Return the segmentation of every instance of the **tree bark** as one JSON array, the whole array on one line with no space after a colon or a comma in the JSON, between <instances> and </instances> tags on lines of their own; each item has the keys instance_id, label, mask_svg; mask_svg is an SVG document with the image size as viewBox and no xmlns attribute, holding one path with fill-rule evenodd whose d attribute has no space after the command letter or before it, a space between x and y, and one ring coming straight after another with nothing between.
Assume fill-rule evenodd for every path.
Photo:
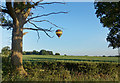
<instances>
[{"instance_id":1,"label":"tree bark","mask_svg":"<svg viewBox=\"0 0 120 83\"><path fill-rule=\"evenodd\" d=\"M23 34L23 30L21 25L20 27L20 23L17 21L13 24L15 25L12 32L12 50L11 61L14 68L15 66L15 70L20 74L23 75L27 75L27 72L24 70L22 62L22 46Z\"/></svg>"}]
</instances>

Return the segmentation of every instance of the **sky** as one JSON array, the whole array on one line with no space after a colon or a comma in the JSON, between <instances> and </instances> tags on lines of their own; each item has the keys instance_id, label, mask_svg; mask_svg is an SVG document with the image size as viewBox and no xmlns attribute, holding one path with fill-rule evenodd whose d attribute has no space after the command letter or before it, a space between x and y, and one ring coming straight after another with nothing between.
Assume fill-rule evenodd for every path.
<instances>
[{"instance_id":1,"label":"sky","mask_svg":"<svg viewBox=\"0 0 120 83\"><path fill-rule=\"evenodd\" d=\"M26 30L23 32L29 32L24 36L23 41L23 50L26 51L30 51L35 50L39 51L43 49L53 51L54 53L58 52L63 55L65 54L70 55L78 55L76 56L83 55L98 56L109 55L109 56L118 54L118 49L107 48L109 43L106 40L107 35L109 32L109 30L105 27L103 27L99 20L96 16L95 14L94 3L92 2L66 2L66 4L65 5L61 4L45 5L44 8L45 9L38 7L35 9L31 11L34 12L35 15L33 16L45 14L52 12L67 11L68 13L69 14L65 14L51 15L47 17L45 17L34 19L37 20L48 20L57 25L63 28L63 29L55 27L47 22L35 23L39 26L43 28L48 28L53 27L54 32L52 33L48 33L52 36L54 36L54 38L49 38L45 33L40 31L40 38L38 41L38 37L36 32L34 31L30 31ZM0 49L5 46L11 46L11 31L8 31L4 29L0 28ZM55 32L57 29L61 29L63 32L61 38L58 38L55 33ZM35 27L29 24L27 24L23 27Z\"/></svg>"}]
</instances>

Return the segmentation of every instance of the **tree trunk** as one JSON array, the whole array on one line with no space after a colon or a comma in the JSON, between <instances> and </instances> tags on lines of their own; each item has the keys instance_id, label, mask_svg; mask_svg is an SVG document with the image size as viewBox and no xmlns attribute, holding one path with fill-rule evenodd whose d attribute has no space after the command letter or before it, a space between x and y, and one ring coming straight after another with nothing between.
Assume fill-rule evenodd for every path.
<instances>
[{"instance_id":1,"label":"tree trunk","mask_svg":"<svg viewBox=\"0 0 120 83\"><path fill-rule=\"evenodd\" d=\"M12 50L11 61L13 66L18 73L22 75L27 75L27 72L24 70L22 62L22 46L23 34L23 30L20 25L19 23L15 23L15 25L12 32Z\"/></svg>"}]
</instances>

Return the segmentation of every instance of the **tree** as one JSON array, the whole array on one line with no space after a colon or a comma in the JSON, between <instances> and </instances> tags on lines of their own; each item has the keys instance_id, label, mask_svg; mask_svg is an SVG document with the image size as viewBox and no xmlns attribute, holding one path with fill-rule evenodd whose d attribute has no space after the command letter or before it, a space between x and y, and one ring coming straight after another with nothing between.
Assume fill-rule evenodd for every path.
<instances>
[{"instance_id":1,"label":"tree","mask_svg":"<svg viewBox=\"0 0 120 83\"><path fill-rule=\"evenodd\" d=\"M46 50L42 50L38 53L41 55L49 55L49 54Z\"/></svg>"},{"instance_id":2,"label":"tree","mask_svg":"<svg viewBox=\"0 0 120 83\"><path fill-rule=\"evenodd\" d=\"M106 38L109 43L109 46L107 47L113 47L113 50L115 48L119 48L120 46L120 1L118 2L105 2L107 3L103 2L97 2L93 3L95 4L96 14L98 19L99 18L101 23L103 24L103 27L107 27L109 30L110 31L107 37L108 38Z\"/></svg>"},{"instance_id":3,"label":"tree","mask_svg":"<svg viewBox=\"0 0 120 83\"><path fill-rule=\"evenodd\" d=\"M34 53L31 51L26 51L25 54L28 55L32 55Z\"/></svg>"},{"instance_id":4,"label":"tree","mask_svg":"<svg viewBox=\"0 0 120 83\"><path fill-rule=\"evenodd\" d=\"M55 55L60 55L60 53L55 53Z\"/></svg>"},{"instance_id":5,"label":"tree","mask_svg":"<svg viewBox=\"0 0 120 83\"><path fill-rule=\"evenodd\" d=\"M11 53L10 48L9 46L5 46L7 47L3 47L1 51L2 54L5 55L10 55L10 51Z\"/></svg>"},{"instance_id":6,"label":"tree","mask_svg":"<svg viewBox=\"0 0 120 83\"><path fill-rule=\"evenodd\" d=\"M22 50L23 46L22 42L23 40L23 36L27 33L29 32L27 32L23 33L23 30L29 30L36 31L38 34L38 39L39 37L39 32L37 31L41 31L45 32L46 35L52 38L48 33L48 32L52 32L51 28L47 28L49 29L42 28L36 25L35 22L47 22L51 24L56 27L58 27L58 26L48 20L37 20L37 21L34 19L39 18L51 15L63 13L68 13L66 12L53 12L46 14L39 15L35 16L34 14L36 14L30 10L33 9L37 7L45 8L43 6L47 4L54 4L56 3L65 4L61 2L51 2L45 3L47 2L41 2L44 0L40 0L36 2L32 2L32 0L21 0L24 2L18 2L15 0L6 0L5 4L1 6L1 10L3 11L0 11L1 16L0 18L1 22L0 26L2 26L2 27L7 29L8 30L12 29L12 44L11 48L12 46L11 60L12 64L14 67L16 71L18 71L19 74L23 75L27 75L27 73L24 69L22 63ZM34 26L35 27L24 27L25 23L26 24L28 23ZM7 20L6 15L9 16L10 19L8 19ZM27 1L29 2L26 2Z\"/></svg>"},{"instance_id":7,"label":"tree","mask_svg":"<svg viewBox=\"0 0 120 83\"><path fill-rule=\"evenodd\" d=\"M53 55L53 52L51 51L46 51L49 55Z\"/></svg>"},{"instance_id":8,"label":"tree","mask_svg":"<svg viewBox=\"0 0 120 83\"><path fill-rule=\"evenodd\" d=\"M32 54L37 55L39 54L39 52L35 50L33 50Z\"/></svg>"},{"instance_id":9,"label":"tree","mask_svg":"<svg viewBox=\"0 0 120 83\"><path fill-rule=\"evenodd\" d=\"M26 53L27 52L23 51L23 55L26 55Z\"/></svg>"}]
</instances>

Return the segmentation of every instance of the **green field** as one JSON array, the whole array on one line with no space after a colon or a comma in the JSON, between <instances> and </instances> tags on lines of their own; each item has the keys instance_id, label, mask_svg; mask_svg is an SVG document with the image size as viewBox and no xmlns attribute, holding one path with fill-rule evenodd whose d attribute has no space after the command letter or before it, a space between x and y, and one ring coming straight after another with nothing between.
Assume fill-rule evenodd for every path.
<instances>
[{"instance_id":1,"label":"green field","mask_svg":"<svg viewBox=\"0 0 120 83\"><path fill-rule=\"evenodd\" d=\"M23 66L25 70L28 74L27 77L22 77L18 75L14 72L13 67L12 68L10 57L2 57L2 80L5 81L117 81L119 80L119 76L118 71L120 68L118 62L118 57L105 57L87 56L66 56L44 55L23 55Z\"/></svg>"},{"instance_id":2,"label":"green field","mask_svg":"<svg viewBox=\"0 0 120 83\"><path fill-rule=\"evenodd\" d=\"M28 61L59 61L72 62L77 62L81 61L84 62L82 61L93 62L118 62L118 57L104 57L90 56L64 56L60 55L62 56L50 55L23 55L23 62Z\"/></svg>"}]
</instances>

